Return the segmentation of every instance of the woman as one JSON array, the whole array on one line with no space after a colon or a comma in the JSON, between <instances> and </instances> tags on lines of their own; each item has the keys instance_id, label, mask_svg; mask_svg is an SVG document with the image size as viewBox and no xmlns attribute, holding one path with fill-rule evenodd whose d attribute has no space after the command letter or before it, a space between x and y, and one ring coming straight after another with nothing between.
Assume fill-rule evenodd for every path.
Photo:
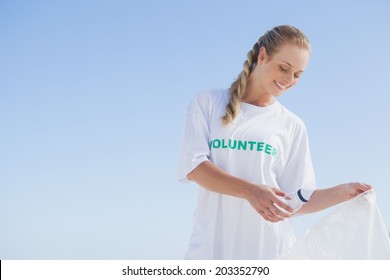
<instances>
[{"instance_id":1,"label":"woman","mask_svg":"<svg viewBox=\"0 0 390 280\"><path fill-rule=\"evenodd\" d=\"M296 84L305 70L310 56L310 44L305 34L293 26L283 25L274 28L263 35L248 53L243 70L228 90L213 90L198 94L188 107L178 175L180 180L187 182L192 181L201 186L197 206L194 217L194 226L189 248L185 258L192 259L273 259L280 255L296 241L289 220L292 216L293 209L281 198L302 188L309 194L310 199L296 214L301 214L319 211L345 201L371 188L371 186L360 183L348 183L325 189L317 189L310 154L306 130L303 122L275 99Z\"/></svg>"}]
</instances>

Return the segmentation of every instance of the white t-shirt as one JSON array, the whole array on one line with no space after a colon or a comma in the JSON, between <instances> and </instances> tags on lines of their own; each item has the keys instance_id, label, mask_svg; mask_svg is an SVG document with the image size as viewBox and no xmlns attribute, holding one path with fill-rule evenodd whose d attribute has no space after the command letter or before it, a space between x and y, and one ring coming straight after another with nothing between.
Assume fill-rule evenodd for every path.
<instances>
[{"instance_id":1,"label":"white t-shirt","mask_svg":"<svg viewBox=\"0 0 390 280\"><path fill-rule=\"evenodd\" d=\"M303 122L296 116L276 101L272 105L261 107L242 102L240 112L232 124L225 126L221 125L221 117L225 115L230 93L225 89L205 92L198 94L190 104L187 110L183 140L180 155L178 177L180 181L189 182L187 175L203 161L210 161L232 175L249 181L256 184L262 184L274 187L278 187L287 193L294 192L301 188L315 189L315 180L308 143L307 133ZM188 251L185 258L190 259L273 259L279 256L295 242L295 237L291 226L288 220L276 223L269 223L264 220L245 199L209 191L204 188L200 188L198 202L194 215L194 225Z\"/></svg>"}]
</instances>

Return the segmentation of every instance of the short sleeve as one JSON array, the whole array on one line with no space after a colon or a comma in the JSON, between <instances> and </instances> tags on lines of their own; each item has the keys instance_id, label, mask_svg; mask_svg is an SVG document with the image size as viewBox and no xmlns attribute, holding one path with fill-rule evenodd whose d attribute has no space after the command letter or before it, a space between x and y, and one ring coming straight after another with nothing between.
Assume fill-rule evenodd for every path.
<instances>
[{"instance_id":1,"label":"short sleeve","mask_svg":"<svg viewBox=\"0 0 390 280\"><path fill-rule=\"evenodd\" d=\"M208 160L210 155L209 138L209 126L208 107L207 100L201 99L197 96L190 104L187 109L181 145L179 157L179 165L177 175L177 180L184 182L189 182L187 175L197 167L201 163Z\"/></svg>"},{"instance_id":2,"label":"short sleeve","mask_svg":"<svg viewBox=\"0 0 390 280\"><path fill-rule=\"evenodd\" d=\"M277 182L280 188L287 193L295 192L299 189L306 189L312 191L316 190L316 183L314 170L311 157L307 132L303 122L299 122L293 136L290 140L291 147L284 165L277 174Z\"/></svg>"}]
</instances>

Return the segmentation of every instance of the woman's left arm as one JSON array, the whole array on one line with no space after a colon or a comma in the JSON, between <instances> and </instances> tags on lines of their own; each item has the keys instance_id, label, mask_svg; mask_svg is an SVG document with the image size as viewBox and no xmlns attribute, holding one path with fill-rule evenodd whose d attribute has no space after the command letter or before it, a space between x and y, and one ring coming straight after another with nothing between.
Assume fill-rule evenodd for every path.
<instances>
[{"instance_id":1,"label":"woman's left arm","mask_svg":"<svg viewBox=\"0 0 390 280\"><path fill-rule=\"evenodd\" d=\"M303 214L317 212L333 206L351 199L356 196L373 188L370 185L357 182L353 182L339 185L334 187L323 189L318 189L314 191L309 201L300 208L297 214Z\"/></svg>"}]
</instances>

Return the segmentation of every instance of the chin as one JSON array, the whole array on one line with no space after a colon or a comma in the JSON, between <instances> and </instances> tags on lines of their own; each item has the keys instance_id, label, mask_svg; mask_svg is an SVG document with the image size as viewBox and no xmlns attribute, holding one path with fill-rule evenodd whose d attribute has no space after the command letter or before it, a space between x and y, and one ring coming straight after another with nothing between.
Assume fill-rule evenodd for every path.
<instances>
[{"instance_id":1,"label":"chin","mask_svg":"<svg viewBox=\"0 0 390 280\"><path fill-rule=\"evenodd\" d=\"M272 94L273 97L278 97L284 94L286 92L284 91L279 91Z\"/></svg>"}]
</instances>

